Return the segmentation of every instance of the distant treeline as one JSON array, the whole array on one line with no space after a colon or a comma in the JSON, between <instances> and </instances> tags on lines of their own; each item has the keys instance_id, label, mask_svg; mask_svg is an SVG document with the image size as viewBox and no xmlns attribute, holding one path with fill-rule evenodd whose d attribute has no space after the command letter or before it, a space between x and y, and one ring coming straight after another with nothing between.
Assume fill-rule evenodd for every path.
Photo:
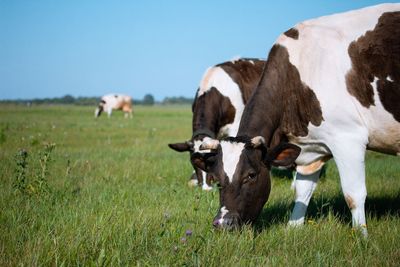
<instances>
[{"instance_id":1,"label":"distant treeline","mask_svg":"<svg viewBox=\"0 0 400 267\"><path fill-rule=\"evenodd\" d=\"M88 105L93 106L98 104L100 100L100 97L74 97L70 95L66 95L62 97L48 98L23 99L11 100L0 100L0 103L11 104L35 105L50 104L63 104L84 105ZM134 105L143 105L166 104L192 104L194 98L178 97L167 97L160 102L155 101L154 97L150 94L146 94L142 99L133 99Z\"/></svg>"}]
</instances>

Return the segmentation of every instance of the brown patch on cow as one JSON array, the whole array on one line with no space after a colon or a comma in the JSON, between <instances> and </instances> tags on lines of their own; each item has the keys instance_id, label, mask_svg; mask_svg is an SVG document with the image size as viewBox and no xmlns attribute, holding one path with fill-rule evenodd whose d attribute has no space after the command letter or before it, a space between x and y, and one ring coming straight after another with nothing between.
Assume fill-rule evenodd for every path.
<instances>
[{"instance_id":1,"label":"brown patch on cow","mask_svg":"<svg viewBox=\"0 0 400 267\"><path fill-rule=\"evenodd\" d=\"M354 201L350 196L346 195L345 196L345 200L349 208L349 209L353 209L356 208Z\"/></svg>"},{"instance_id":2,"label":"brown patch on cow","mask_svg":"<svg viewBox=\"0 0 400 267\"><path fill-rule=\"evenodd\" d=\"M400 25L400 12L389 12L383 13L374 29L366 32L365 34L349 45L348 52L352 62L352 69L346 74L346 82L349 93L355 97L363 106L367 108L374 104L374 92L371 84L377 77L377 88L381 102L386 110L392 114L397 121L400 121Z\"/></svg>"},{"instance_id":3,"label":"brown patch on cow","mask_svg":"<svg viewBox=\"0 0 400 267\"><path fill-rule=\"evenodd\" d=\"M292 28L283 33L288 37L293 38L293 39L298 40L299 34L298 30L296 28Z\"/></svg>"},{"instance_id":4,"label":"brown patch on cow","mask_svg":"<svg viewBox=\"0 0 400 267\"><path fill-rule=\"evenodd\" d=\"M267 74L265 78L270 86L275 87L271 90L276 90L277 94L281 95L280 99L275 98L276 101L281 101L282 112L281 123L280 127L282 132L286 134L292 134L296 136L306 136L308 133L308 124L311 123L316 126L320 125L323 119L320 104L315 94L311 88L301 81L299 72L295 66L290 63L287 49L279 45L275 45L270 52L269 60L271 60L268 65ZM268 108L277 108L277 106L272 106Z\"/></svg>"},{"instance_id":5,"label":"brown patch on cow","mask_svg":"<svg viewBox=\"0 0 400 267\"><path fill-rule=\"evenodd\" d=\"M251 94L257 85L261 77L264 67L266 61L264 60L247 58L243 58L232 62L225 62L215 66L221 67L231 78L238 86L242 94L242 99L245 105L246 104Z\"/></svg>"},{"instance_id":6,"label":"brown patch on cow","mask_svg":"<svg viewBox=\"0 0 400 267\"><path fill-rule=\"evenodd\" d=\"M132 105L128 103L125 103L122 108L123 111L126 112L127 112L131 113L132 111Z\"/></svg>"},{"instance_id":7,"label":"brown patch on cow","mask_svg":"<svg viewBox=\"0 0 400 267\"><path fill-rule=\"evenodd\" d=\"M297 172L298 172L304 175L310 175L320 170L324 165L331 157L332 156L326 156L308 165L303 166L299 166L299 164L296 168Z\"/></svg>"}]
</instances>

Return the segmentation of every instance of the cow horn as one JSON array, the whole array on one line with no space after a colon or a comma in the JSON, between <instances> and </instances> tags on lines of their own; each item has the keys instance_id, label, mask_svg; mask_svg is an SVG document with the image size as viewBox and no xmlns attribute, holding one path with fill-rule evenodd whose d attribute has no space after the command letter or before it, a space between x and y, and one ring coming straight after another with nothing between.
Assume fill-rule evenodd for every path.
<instances>
[{"instance_id":1,"label":"cow horn","mask_svg":"<svg viewBox=\"0 0 400 267\"><path fill-rule=\"evenodd\" d=\"M256 148L260 146L261 145L265 144L265 140L264 137L260 136L257 136L253 138L252 137L251 142L254 148Z\"/></svg>"},{"instance_id":2,"label":"cow horn","mask_svg":"<svg viewBox=\"0 0 400 267\"><path fill-rule=\"evenodd\" d=\"M204 138L202 143L199 148L201 150L210 150L217 149L219 144L219 141L215 139L212 139L207 137L205 138Z\"/></svg>"}]
</instances>

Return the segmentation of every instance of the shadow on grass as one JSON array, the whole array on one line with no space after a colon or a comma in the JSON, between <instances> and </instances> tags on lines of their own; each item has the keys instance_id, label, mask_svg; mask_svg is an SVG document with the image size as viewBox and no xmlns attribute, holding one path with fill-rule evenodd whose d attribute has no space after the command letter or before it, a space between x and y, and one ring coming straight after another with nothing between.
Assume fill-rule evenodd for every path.
<instances>
[{"instance_id":1,"label":"shadow on grass","mask_svg":"<svg viewBox=\"0 0 400 267\"><path fill-rule=\"evenodd\" d=\"M345 224L351 224L351 213L342 195L341 194L332 198L328 198L321 196L311 199L306 215L306 220L317 220L322 217L326 217L330 214L334 215L341 222ZM286 224L288 221L293 207L293 203L289 204L286 200L281 202L277 202L264 208L258 219L253 227L256 232L259 232L272 226L278 224ZM367 197L365 208L366 210L367 217L381 218L389 215L394 216L400 216L400 191L394 196L375 196Z\"/></svg>"}]
</instances>

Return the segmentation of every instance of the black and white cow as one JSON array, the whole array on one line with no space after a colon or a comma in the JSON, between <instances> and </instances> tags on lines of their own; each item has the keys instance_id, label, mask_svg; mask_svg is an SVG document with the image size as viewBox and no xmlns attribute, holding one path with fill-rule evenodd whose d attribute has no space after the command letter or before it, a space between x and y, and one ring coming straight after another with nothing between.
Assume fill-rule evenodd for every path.
<instances>
[{"instance_id":1,"label":"black and white cow","mask_svg":"<svg viewBox=\"0 0 400 267\"><path fill-rule=\"evenodd\" d=\"M123 111L125 115L123 116L132 118L132 99L130 96L121 94L107 94L109 95L104 95L101 99L99 104L95 111L95 116L96 118L100 116L103 111L107 112L109 118L111 115L113 110L121 110Z\"/></svg>"},{"instance_id":2,"label":"black and white cow","mask_svg":"<svg viewBox=\"0 0 400 267\"><path fill-rule=\"evenodd\" d=\"M236 136L239 127L239 123L246 103L255 87L258 83L264 67L265 61L258 59L244 58L230 61L216 65L207 69L202 78L192 107L193 116L192 125L192 138L188 141L180 143L169 144L169 147L179 152L189 151L190 153L199 152L199 146L205 138L220 138L228 136ZM211 177L198 168L194 167L194 173L190 183L200 184L205 191L211 189Z\"/></svg>"},{"instance_id":3,"label":"black and white cow","mask_svg":"<svg viewBox=\"0 0 400 267\"><path fill-rule=\"evenodd\" d=\"M400 156L400 4L384 4L344 13L327 16L303 22L279 36L271 50L260 82L245 108L241 121L237 137L220 141L212 140L203 143L201 148L211 150L208 154L195 153L192 157L195 164L213 175L220 182L220 210L214 221L216 227L230 227L254 220L259 214L269 195L270 183L268 171L271 165L289 166L295 161L297 168L295 205L288 225L303 225L306 210L318 180L321 168L332 156L338 167L343 194L352 214L353 225L367 235L364 205L367 194L364 163L366 149Z\"/></svg>"}]
</instances>

